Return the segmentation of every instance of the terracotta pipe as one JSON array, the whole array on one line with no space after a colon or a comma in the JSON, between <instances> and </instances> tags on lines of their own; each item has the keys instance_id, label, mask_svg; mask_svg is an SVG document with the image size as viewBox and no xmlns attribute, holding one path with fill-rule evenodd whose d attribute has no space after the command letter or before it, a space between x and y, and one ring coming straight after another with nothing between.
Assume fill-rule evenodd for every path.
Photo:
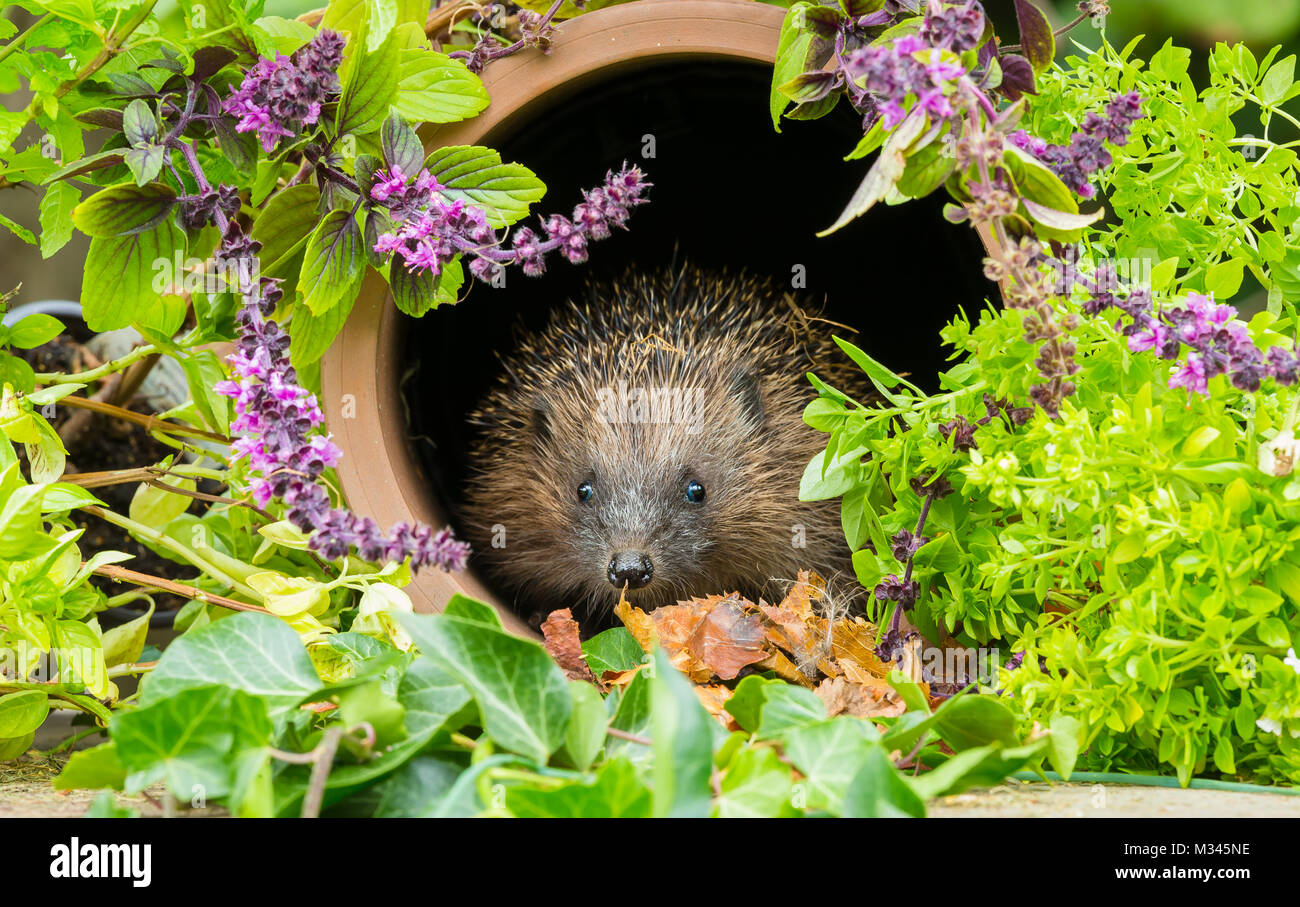
<instances>
[{"instance_id":1,"label":"terracotta pipe","mask_svg":"<svg viewBox=\"0 0 1300 907\"><path fill-rule=\"evenodd\" d=\"M492 63L482 76L492 104L471 121L422 129L426 151L445 145L491 145L516 124L543 111L598 79L672 59L750 61L770 67L773 63L785 9L752 0L643 0L597 10L558 25L549 56L532 49ZM337 470L350 507L384 525L416 520L442 527L448 520L406 436L400 388L404 318L396 309L381 277L371 271L343 330L321 362L322 398L328 429L346 453ZM432 570L422 572L407 589L418 611L440 611L457 592L494 604L509 630L536 638L521 618L498 600L471 571L452 574Z\"/></svg>"},{"instance_id":2,"label":"terracotta pipe","mask_svg":"<svg viewBox=\"0 0 1300 907\"><path fill-rule=\"evenodd\" d=\"M492 63L482 75L492 103L480 116L461 123L422 130L426 151L444 145L489 144L518 118L527 117L600 77L671 58L747 60L770 66L774 61L784 9L750 0L647 0L602 9L559 24L549 56L532 49ZM383 525L418 520L440 526L448 522L405 436L399 387L403 317L396 311L380 275L370 273L346 325L321 363L322 400L329 430L346 453L337 470L350 507ZM450 574L428 569L406 588L418 611L439 611L456 592L495 604L508 628L521 634L536 635L514 612L502 606L472 572Z\"/></svg>"}]
</instances>

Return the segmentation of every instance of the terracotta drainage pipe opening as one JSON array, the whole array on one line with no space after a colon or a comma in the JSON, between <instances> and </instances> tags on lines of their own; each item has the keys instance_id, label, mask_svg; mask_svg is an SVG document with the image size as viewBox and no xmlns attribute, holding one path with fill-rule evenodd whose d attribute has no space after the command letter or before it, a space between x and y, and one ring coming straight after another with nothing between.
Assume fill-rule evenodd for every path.
<instances>
[{"instance_id":1,"label":"terracotta drainage pipe opening","mask_svg":"<svg viewBox=\"0 0 1300 907\"><path fill-rule=\"evenodd\" d=\"M973 315L997 289L982 277L982 249L972 229L943 221L939 197L894 208L881 207L838 233L819 240L814 233L832 223L866 171L866 163L842 161L861 135L860 120L845 105L823 121L783 123L782 134L773 133L768 110L769 73L783 11L770 5L722 0L676 0L611 7L565 24L550 57L511 58L489 68L486 79L494 104L476 121L428 134L425 144L486 144L534 170L549 186L537 213L568 212L587 188L627 160L642 167L654 183L650 204L636 210L627 232L591 246L591 262L578 268L556 259L540 280L512 272L504 289L477 285L463 302L411 320L397 312L379 286L367 285L344 332L322 365L323 391L331 405L329 427L346 452L339 474L352 507L385 523L408 518L456 525L472 435L464 416L479 401L500 368L494 351L511 349L516 324L540 329L554 305L578 295L586 279L685 260L710 268L750 269L826 305L828 318L858 330L853 340L874 356L931 387L946 357L937 332L962 306ZM493 592L472 569L463 574L423 573L408 590L420 610L439 609L458 591L492 602L516 631L565 602L510 600ZM679 40L672 54L652 40L656 32Z\"/></svg>"}]
</instances>

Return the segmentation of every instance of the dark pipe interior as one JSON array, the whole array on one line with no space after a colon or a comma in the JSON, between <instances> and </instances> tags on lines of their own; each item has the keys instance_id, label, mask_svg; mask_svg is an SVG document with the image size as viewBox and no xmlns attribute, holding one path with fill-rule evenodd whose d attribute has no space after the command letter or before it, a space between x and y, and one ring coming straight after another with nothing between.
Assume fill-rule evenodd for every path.
<instances>
[{"instance_id":1,"label":"dark pipe interior","mask_svg":"<svg viewBox=\"0 0 1300 907\"><path fill-rule=\"evenodd\" d=\"M826 299L828 317L859 330L854 341L894 370L910 372L919 385L933 387L946 357L937 332L962 306L973 314L997 291L982 275L982 251L974 231L942 220L940 196L896 207L879 206L838 233L819 240L814 233L832 223L866 172L869 161L842 161L861 135L859 118L844 104L822 121L784 123L781 135L773 132L767 108L770 68L747 63L679 60L630 73L624 70L547 109L493 143L505 160L526 164L549 186L539 213L569 212L584 188L599 184L606 171L627 161L639 164L652 179L651 203L636 210L628 231L590 247L591 261L578 267L553 256L543 279L530 279L512 269L504 289L477 285L459 305L441 308L409 323L405 393L414 446L437 495L455 519L471 433L463 420L498 371L493 350L511 348L514 328L522 321L531 331L544 325L550 306L576 293L589 276L620 272L629 264L656 266L683 256L703 266L743 266L789 286L795 265L805 265L809 301ZM646 135L655 137L655 158L641 158Z\"/></svg>"}]
</instances>

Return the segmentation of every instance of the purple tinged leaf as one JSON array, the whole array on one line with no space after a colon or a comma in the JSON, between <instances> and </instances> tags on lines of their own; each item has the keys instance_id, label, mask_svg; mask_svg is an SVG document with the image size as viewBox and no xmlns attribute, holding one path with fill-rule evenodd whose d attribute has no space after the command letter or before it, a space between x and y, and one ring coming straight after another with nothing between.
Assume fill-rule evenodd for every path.
<instances>
[{"instance_id":1,"label":"purple tinged leaf","mask_svg":"<svg viewBox=\"0 0 1300 907\"><path fill-rule=\"evenodd\" d=\"M840 11L831 7L819 6L806 9L802 16L802 23L805 28L823 39L833 39L837 33L845 18Z\"/></svg>"},{"instance_id":2,"label":"purple tinged leaf","mask_svg":"<svg viewBox=\"0 0 1300 907\"><path fill-rule=\"evenodd\" d=\"M237 54L232 49L221 46L210 46L197 49L193 54L194 66L191 78L197 81L204 81L237 59Z\"/></svg>"},{"instance_id":3,"label":"purple tinged leaf","mask_svg":"<svg viewBox=\"0 0 1300 907\"><path fill-rule=\"evenodd\" d=\"M794 101L801 103L810 103L822 100L834 89L836 82L836 74L831 72L823 71L803 73L777 88L779 92Z\"/></svg>"},{"instance_id":4,"label":"purple tinged leaf","mask_svg":"<svg viewBox=\"0 0 1300 907\"><path fill-rule=\"evenodd\" d=\"M878 157L839 217L832 226L818 233L819 237L835 232L854 219L862 215L879 201L885 198L895 186L906 169L905 149L916 139L926 123L926 117L918 110L908 115L889 135Z\"/></svg>"},{"instance_id":5,"label":"purple tinged leaf","mask_svg":"<svg viewBox=\"0 0 1300 907\"><path fill-rule=\"evenodd\" d=\"M1037 94L1034 69L1026 58L1020 55L1008 54L1000 57L999 61L1002 68L1002 81L1001 88L1004 94L1013 101L1018 100L1024 94Z\"/></svg>"},{"instance_id":6,"label":"purple tinged leaf","mask_svg":"<svg viewBox=\"0 0 1300 907\"><path fill-rule=\"evenodd\" d=\"M123 112L122 128L128 144L133 148L142 148L157 141L159 131L157 120L148 103L139 98L130 102Z\"/></svg>"},{"instance_id":7,"label":"purple tinged leaf","mask_svg":"<svg viewBox=\"0 0 1300 907\"><path fill-rule=\"evenodd\" d=\"M1035 73L1040 73L1050 65L1055 55L1055 40L1050 22L1042 11L1029 0L1015 0L1015 5L1023 52Z\"/></svg>"},{"instance_id":8,"label":"purple tinged leaf","mask_svg":"<svg viewBox=\"0 0 1300 907\"><path fill-rule=\"evenodd\" d=\"M396 115L390 115L381 128L381 144L384 160L389 170L396 166L400 172L408 176L418 173L424 164L425 158L424 147L415 132L406 122Z\"/></svg>"}]
</instances>

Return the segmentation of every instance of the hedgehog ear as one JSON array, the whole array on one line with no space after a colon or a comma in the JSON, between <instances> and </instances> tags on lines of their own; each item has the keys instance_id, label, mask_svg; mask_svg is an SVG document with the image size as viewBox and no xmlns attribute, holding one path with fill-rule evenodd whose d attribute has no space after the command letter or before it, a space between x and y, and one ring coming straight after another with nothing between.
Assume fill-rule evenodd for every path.
<instances>
[{"instance_id":1,"label":"hedgehog ear","mask_svg":"<svg viewBox=\"0 0 1300 907\"><path fill-rule=\"evenodd\" d=\"M742 411L753 424L760 427L764 425L765 413L762 397L760 376L752 367L740 366L733 375L728 392L741 406Z\"/></svg>"}]
</instances>

